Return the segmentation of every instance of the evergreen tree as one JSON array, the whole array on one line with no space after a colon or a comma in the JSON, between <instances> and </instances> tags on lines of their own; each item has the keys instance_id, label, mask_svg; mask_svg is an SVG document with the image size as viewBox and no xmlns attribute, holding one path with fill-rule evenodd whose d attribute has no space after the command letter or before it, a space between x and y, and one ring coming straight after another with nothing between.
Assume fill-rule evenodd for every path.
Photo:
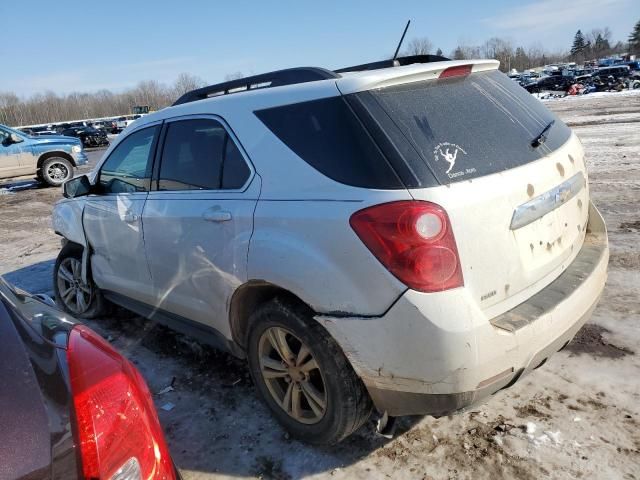
<instances>
[{"instance_id":1,"label":"evergreen tree","mask_svg":"<svg viewBox=\"0 0 640 480\"><path fill-rule=\"evenodd\" d=\"M458 46L454 51L452 56L454 60L461 60L465 59L465 57L464 52L460 46Z\"/></svg>"},{"instance_id":2,"label":"evergreen tree","mask_svg":"<svg viewBox=\"0 0 640 480\"><path fill-rule=\"evenodd\" d=\"M441 49L439 47L436 52L436 55L442 56L443 53Z\"/></svg>"},{"instance_id":3,"label":"evergreen tree","mask_svg":"<svg viewBox=\"0 0 640 480\"><path fill-rule=\"evenodd\" d=\"M634 29L629 37L629 53L636 54L640 54L640 19L635 25Z\"/></svg>"},{"instance_id":4,"label":"evergreen tree","mask_svg":"<svg viewBox=\"0 0 640 480\"><path fill-rule=\"evenodd\" d=\"M575 56L582 53L586 48L588 44L585 40L584 36L580 29L575 33L573 44L570 51L571 56Z\"/></svg>"},{"instance_id":5,"label":"evergreen tree","mask_svg":"<svg viewBox=\"0 0 640 480\"><path fill-rule=\"evenodd\" d=\"M523 70L529 67L529 60L527 55L523 47L517 47L515 53L515 57L513 61L512 66L518 70Z\"/></svg>"},{"instance_id":6,"label":"evergreen tree","mask_svg":"<svg viewBox=\"0 0 640 480\"><path fill-rule=\"evenodd\" d=\"M600 34L598 34L596 38L594 43L593 50L596 55L604 55L608 54L610 50L610 46L609 41Z\"/></svg>"}]
</instances>

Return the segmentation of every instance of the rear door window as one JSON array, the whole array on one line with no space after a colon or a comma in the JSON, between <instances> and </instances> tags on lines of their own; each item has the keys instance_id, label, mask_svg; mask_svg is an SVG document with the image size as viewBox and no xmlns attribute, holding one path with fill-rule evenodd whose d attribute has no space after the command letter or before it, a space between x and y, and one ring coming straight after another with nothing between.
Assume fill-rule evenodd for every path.
<instances>
[{"instance_id":1,"label":"rear door window","mask_svg":"<svg viewBox=\"0 0 640 480\"><path fill-rule=\"evenodd\" d=\"M164 144L158 182L158 190L204 190L239 189L245 184L250 175L250 170L234 142L220 122L212 119L194 119L171 122L168 126Z\"/></svg>"},{"instance_id":2,"label":"rear door window","mask_svg":"<svg viewBox=\"0 0 640 480\"><path fill-rule=\"evenodd\" d=\"M504 171L539 159L563 145L571 137L568 127L524 89L501 72L492 71L471 74L467 76L416 82L353 94L364 103L377 102L376 108L368 109L380 118L373 119L380 124L391 122L402 133L392 138L398 149L405 152L404 157L412 171L419 172L427 165L440 184L447 184ZM535 149L531 142L553 121L553 125L548 131L546 141ZM404 143L412 147L407 149Z\"/></svg>"}]
</instances>

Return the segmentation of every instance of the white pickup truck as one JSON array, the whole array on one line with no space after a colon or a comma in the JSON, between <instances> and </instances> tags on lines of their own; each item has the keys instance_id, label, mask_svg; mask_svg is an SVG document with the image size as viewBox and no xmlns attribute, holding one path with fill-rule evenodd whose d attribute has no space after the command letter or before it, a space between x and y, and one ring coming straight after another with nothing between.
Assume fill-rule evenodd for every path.
<instances>
[{"instance_id":1,"label":"white pickup truck","mask_svg":"<svg viewBox=\"0 0 640 480\"><path fill-rule=\"evenodd\" d=\"M122 131L123 130L136 120L142 117L144 115L137 114L135 115L130 115L118 117L116 121L116 127L118 131Z\"/></svg>"}]
</instances>

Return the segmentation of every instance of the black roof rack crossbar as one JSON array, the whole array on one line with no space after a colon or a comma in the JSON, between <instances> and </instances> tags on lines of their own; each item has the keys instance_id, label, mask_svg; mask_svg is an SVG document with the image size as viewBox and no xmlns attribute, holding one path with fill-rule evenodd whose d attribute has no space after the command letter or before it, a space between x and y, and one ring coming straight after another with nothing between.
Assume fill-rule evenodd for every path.
<instances>
[{"instance_id":1,"label":"black roof rack crossbar","mask_svg":"<svg viewBox=\"0 0 640 480\"><path fill-rule=\"evenodd\" d=\"M336 73L354 72L358 71L373 70L408 65L418 63L427 63L443 61L448 61L451 59L438 55L429 55L417 55L398 57L395 59L390 59L343 68L335 70Z\"/></svg>"},{"instance_id":2,"label":"black roof rack crossbar","mask_svg":"<svg viewBox=\"0 0 640 480\"><path fill-rule=\"evenodd\" d=\"M251 90L303 83L341 77L337 73L322 68L312 67L301 67L281 70L242 78L200 88L186 93L179 98L173 105L174 106L216 96Z\"/></svg>"}]
</instances>

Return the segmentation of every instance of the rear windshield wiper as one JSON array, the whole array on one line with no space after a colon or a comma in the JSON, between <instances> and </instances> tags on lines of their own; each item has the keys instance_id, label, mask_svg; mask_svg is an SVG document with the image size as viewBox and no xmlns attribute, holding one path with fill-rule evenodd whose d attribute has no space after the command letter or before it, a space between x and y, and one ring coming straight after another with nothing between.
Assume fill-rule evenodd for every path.
<instances>
[{"instance_id":1,"label":"rear windshield wiper","mask_svg":"<svg viewBox=\"0 0 640 480\"><path fill-rule=\"evenodd\" d=\"M548 133L554 124L556 120L552 120L541 132L541 133L532 140L531 145L532 147L536 148L546 142L547 136Z\"/></svg>"}]
</instances>

